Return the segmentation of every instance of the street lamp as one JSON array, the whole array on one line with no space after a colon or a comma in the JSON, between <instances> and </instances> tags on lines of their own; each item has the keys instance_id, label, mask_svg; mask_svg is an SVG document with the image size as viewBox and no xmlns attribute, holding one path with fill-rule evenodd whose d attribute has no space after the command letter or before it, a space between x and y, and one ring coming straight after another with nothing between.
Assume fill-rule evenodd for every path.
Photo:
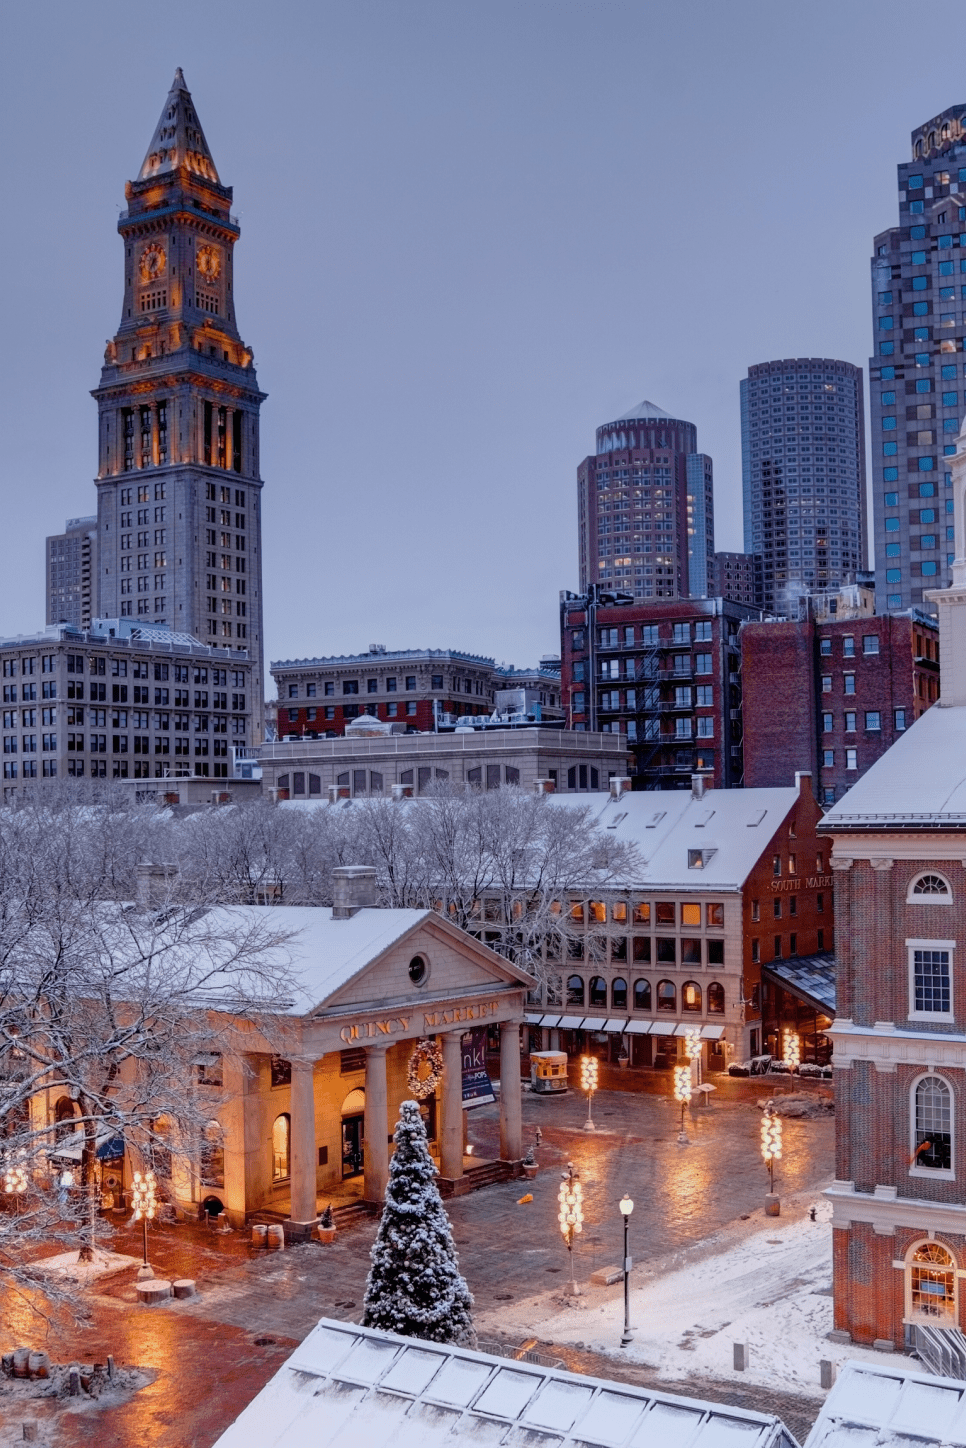
<instances>
[{"instance_id":1,"label":"street lamp","mask_svg":"<svg viewBox=\"0 0 966 1448\"><path fill-rule=\"evenodd\" d=\"M13 1196L16 1211L19 1215L21 1197L26 1193L28 1184L27 1173L25 1168L18 1160L8 1164L4 1172L3 1183L4 1192Z\"/></svg>"},{"instance_id":2,"label":"street lamp","mask_svg":"<svg viewBox=\"0 0 966 1448\"><path fill-rule=\"evenodd\" d=\"M568 1162L568 1169L562 1180L558 1193L558 1224L567 1246L570 1257L571 1277L570 1291L572 1295L581 1295L581 1289L576 1285L573 1254L574 1236L582 1231L583 1214L582 1209L582 1186L572 1164Z\"/></svg>"},{"instance_id":3,"label":"street lamp","mask_svg":"<svg viewBox=\"0 0 966 1448\"><path fill-rule=\"evenodd\" d=\"M583 1129L588 1132L596 1129L592 1119L592 1097L598 1086L598 1060L592 1056L586 1055L581 1058L581 1088L588 1093L588 1113Z\"/></svg>"},{"instance_id":4,"label":"street lamp","mask_svg":"<svg viewBox=\"0 0 966 1448\"><path fill-rule=\"evenodd\" d=\"M799 1068L801 1057L801 1047L799 1035L793 1029L785 1029L783 1037L783 1062L792 1070Z\"/></svg>"},{"instance_id":5,"label":"street lamp","mask_svg":"<svg viewBox=\"0 0 966 1448\"><path fill-rule=\"evenodd\" d=\"M632 1340L633 1334L630 1322L629 1293L629 1273L633 1262L628 1254L628 1236L629 1220L634 1208L634 1201L625 1193L619 1204L619 1208L623 1218L624 1234L624 1328L620 1346L624 1347L628 1346Z\"/></svg>"},{"instance_id":6,"label":"street lamp","mask_svg":"<svg viewBox=\"0 0 966 1448\"><path fill-rule=\"evenodd\" d=\"M692 1099L692 1082L690 1066L679 1066L674 1068L674 1097L681 1105L681 1118L678 1139L679 1144L690 1144L685 1128L685 1109Z\"/></svg>"},{"instance_id":7,"label":"street lamp","mask_svg":"<svg viewBox=\"0 0 966 1448\"><path fill-rule=\"evenodd\" d=\"M134 1173L132 1199L134 1221L141 1220L143 1233L143 1262L137 1273L137 1280L148 1280L155 1276L148 1262L147 1247L147 1222L154 1218L156 1213L156 1178L152 1170Z\"/></svg>"},{"instance_id":8,"label":"street lamp","mask_svg":"<svg viewBox=\"0 0 966 1448\"><path fill-rule=\"evenodd\" d=\"M776 1160L780 1160L782 1156L782 1126L781 1119L775 1111L773 1102L769 1101L766 1105L761 1121L761 1156L769 1168L770 1186L770 1194L774 1196L774 1165Z\"/></svg>"}]
</instances>

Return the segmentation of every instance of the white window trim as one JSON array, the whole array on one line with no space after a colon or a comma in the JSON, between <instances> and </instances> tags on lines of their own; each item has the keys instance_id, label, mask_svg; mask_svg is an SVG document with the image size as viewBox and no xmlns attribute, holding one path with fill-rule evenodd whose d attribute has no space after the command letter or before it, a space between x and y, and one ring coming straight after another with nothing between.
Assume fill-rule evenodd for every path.
<instances>
[{"instance_id":1,"label":"white window trim","mask_svg":"<svg viewBox=\"0 0 966 1448\"><path fill-rule=\"evenodd\" d=\"M910 1177L943 1181L955 1180L957 1163L956 1154L956 1100L952 1081L939 1070L927 1070L918 1074L911 1083L909 1089L909 1159L914 1162L907 1171ZM934 1076L942 1080L950 1095L950 1126L952 1167L948 1169L939 1169L924 1167L915 1164L913 1155L916 1150L916 1092L920 1082Z\"/></svg>"},{"instance_id":2,"label":"white window trim","mask_svg":"<svg viewBox=\"0 0 966 1448\"><path fill-rule=\"evenodd\" d=\"M912 1307L912 1282L913 1256L917 1249L938 1239L931 1237L920 1239L910 1244L902 1263L904 1271L904 1323L923 1323L939 1325L959 1326L959 1285L961 1273L958 1268L956 1254L946 1241L938 1241L938 1245L944 1249L952 1260L954 1290L953 1313L947 1320L915 1313Z\"/></svg>"},{"instance_id":3,"label":"white window trim","mask_svg":"<svg viewBox=\"0 0 966 1448\"><path fill-rule=\"evenodd\" d=\"M937 870L918 870L909 882L906 899L906 904L927 905L952 905L954 901L950 879ZM926 875L932 875L942 880L947 889L947 895L925 894L914 894L914 888L917 882Z\"/></svg>"},{"instance_id":4,"label":"white window trim","mask_svg":"<svg viewBox=\"0 0 966 1448\"><path fill-rule=\"evenodd\" d=\"M914 954L915 950L944 950L949 952L950 992L950 1000L953 1001L953 983L956 942L951 940L921 939L911 939L907 938L905 942L907 950L908 990L909 1007L907 1019L948 1023L954 1020L954 1011L944 1012L917 1011L912 1008L915 997Z\"/></svg>"}]
</instances>

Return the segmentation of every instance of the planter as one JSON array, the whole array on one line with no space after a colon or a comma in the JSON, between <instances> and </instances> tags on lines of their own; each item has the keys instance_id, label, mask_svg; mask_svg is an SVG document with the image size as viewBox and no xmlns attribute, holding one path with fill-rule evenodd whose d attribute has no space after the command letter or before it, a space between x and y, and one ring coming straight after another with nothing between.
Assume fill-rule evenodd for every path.
<instances>
[{"instance_id":1,"label":"planter","mask_svg":"<svg viewBox=\"0 0 966 1448\"><path fill-rule=\"evenodd\" d=\"M528 1164L524 1163L522 1168L524 1177L528 1180L534 1180L538 1172L539 1168L537 1164Z\"/></svg>"},{"instance_id":2,"label":"planter","mask_svg":"<svg viewBox=\"0 0 966 1448\"><path fill-rule=\"evenodd\" d=\"M324 1227L320 1225L318 1228L318 1238L323 1243L330 1243L334 1240L336 1233L336 1226Z\"/></svg>"},{"instance_id":3,"label":"planter","mask_svg":"<svg viewBox=\"0 0 966 1448\"><path fill-rule=\"evenodd\" d=\"M625 1071L629 1066L629 1057L623 1056L618 1058L618 1068Z\"/></svg>"}]
</instances>

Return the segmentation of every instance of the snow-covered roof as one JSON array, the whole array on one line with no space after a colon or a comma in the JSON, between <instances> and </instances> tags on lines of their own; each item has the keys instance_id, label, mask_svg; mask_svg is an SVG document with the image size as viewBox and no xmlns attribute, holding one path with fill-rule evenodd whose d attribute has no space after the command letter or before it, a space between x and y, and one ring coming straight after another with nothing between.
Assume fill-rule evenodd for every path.
<instances>
[{"instance_id":1,"label":"snow-covered roof","mask_svg":"<svg viewBox=\"0 0 966 1448\"><path fill-rule=\"evenodd\" d=\"M926 711L824 816L823 830L924 828L966 826L966 708L936 705Z\"/></svg>"},{"instance_id":2,"label":"snow-covered roof","mask_svg":"<svg viewBox=\"0 0 966 1448\"><path fill-rule=\"evenodd\" d=\"M707 790L699 800L691 791L634 791L615 799L608 793L547 795L556 806L589 806L600 824L617 839L636 844L643 865L627 886L699 891L739 889L753 870L767 844L796 803L799 792L795 786L733 790ZM701 850L702 866L689 865L690 852Z\"/></svg>"},{"instance_id":3,"label":"snow-covered roof","mask_svg":"<svg viewBox=\"0 0 966 1448\"><path fill-rule=\"evenodd\" d=\"M392 1444L394 1448L428 1448L457 1443L543 1445L547 1448L798 1448L792 1436L777 1417L499 1358L461 1348L420 1341L324 1318L218 1441L214 1448L314 1448L353 1443L363 1445Z\"/></svg>"},{"instance_id":4,"label":"snow-covered roof","mask_svg":"<svg viewBox=\"0 0 966 1448\"><path fill-rule=\"evenodd\" d=\"M903 1365L883 1367L849 1360L838 1377L806 1441L805 1448L912 1448L936 1448L940 1445L966 1445L966 1382L909 1370Z\"/></svg>"}]
</instances>

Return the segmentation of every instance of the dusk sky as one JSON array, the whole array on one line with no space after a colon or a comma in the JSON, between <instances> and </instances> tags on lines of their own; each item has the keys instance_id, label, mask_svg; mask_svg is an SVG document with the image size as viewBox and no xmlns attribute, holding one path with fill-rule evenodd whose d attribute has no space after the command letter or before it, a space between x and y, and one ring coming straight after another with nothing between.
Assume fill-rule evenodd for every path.
<instances>
[{"instance_id":1,"label":"dusk sky","mask_svg":"<svg viewBox=\"0 0 966 1448\"><path fill-rule=\"evenodd\" d=\"M421 0L254 4L170 0L163 7L11 0L2 7L3 272L8 278L2 357L4 532L0 636L44 626L44 536L95 507L96 407L89 395L121 313L122 247L115 228L126 181L137 174L177 66L182 65L222 181L232 186L242 234L234 256L237 317L268 398L262 409L265 647L268 660L363 650L369 645L460 648L523 666L558 648L558 590L577 587L576 465L593 448L595 427L644 399L696 424L700 448L714 457L717 547L741 548L739 381L749 364L779 357L828 356L867 367L871 343L869 259L873 234L897 221L896 164L907 157L911 129L966 97L964 11L950 5L935 13L891 0L810 0L811 4L664 0L659 3Z\"/></svg>"}]
</instances>

